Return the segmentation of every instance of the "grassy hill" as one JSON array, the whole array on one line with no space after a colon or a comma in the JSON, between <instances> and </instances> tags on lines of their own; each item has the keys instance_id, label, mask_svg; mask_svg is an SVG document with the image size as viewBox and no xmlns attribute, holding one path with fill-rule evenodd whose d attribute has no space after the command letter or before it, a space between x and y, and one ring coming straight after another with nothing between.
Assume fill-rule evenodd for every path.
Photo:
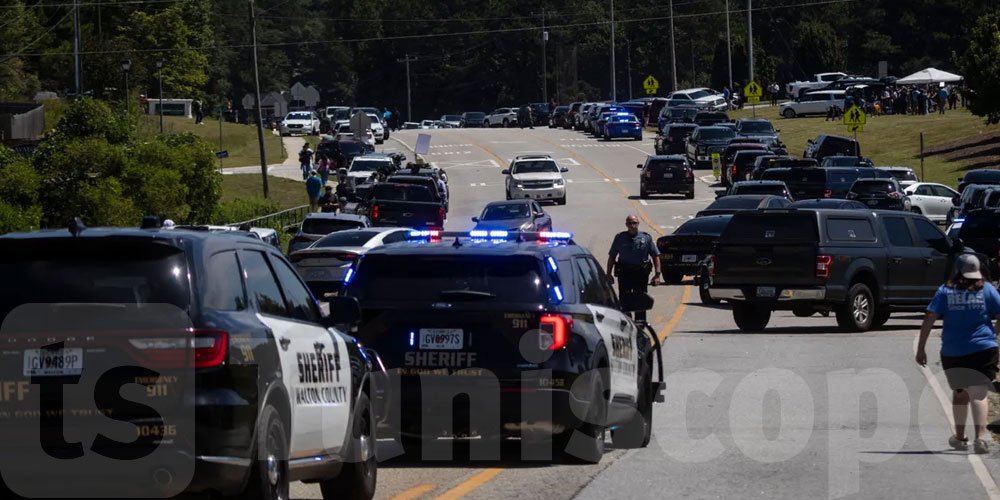
<instances>
[{"instance_id":1,"label":"grassy hill","mask_svg":"<svg viewBox=\"0 0 1000 500\"><path fill-rule=\"evenodd\" d=\"M920 116L868 116L864 130L857 134L863 154L871 158L876 165L895 166L911 166L920 178L920 132L924 134L924 162L925 180L954 186L967 169L990 167L1000 168L1000 126L987 126L981 118L972 115L963 109L949 111L943 115L935 114ZM825 121L825 117L804 117L788 119L777 116L777 108L763 107L755 111L758 118L768 118L780 132L781 141L786 144L791 154L801 155L807 144L807 140L823 133L849 136L846 127L840 122ZM749 118L754 113L749 108L729 113L731 118Z\"/></svg>"},{"instance_id":2,"label":"grassy hill","mask_svg":"<svg viewBox=\"0 0 1000 500\"><path fill-rule=\"evenodd\" d=\"M222 167L235 167L260 165L256 126L222 122L222 149L228 151L230 157L223 159ZM219 144L219 122L206 117L204 125L195 125L194 120L181 117L170 117L164 116L164 131L177 133L190 132L202 137L217 148ZM269 165L283 162L286 157L280 137L272 134L268 129L264 133L266 159ZM159 116L141 115L140 126L146 132L159 132Z\"/></svg>"}]
</instances>

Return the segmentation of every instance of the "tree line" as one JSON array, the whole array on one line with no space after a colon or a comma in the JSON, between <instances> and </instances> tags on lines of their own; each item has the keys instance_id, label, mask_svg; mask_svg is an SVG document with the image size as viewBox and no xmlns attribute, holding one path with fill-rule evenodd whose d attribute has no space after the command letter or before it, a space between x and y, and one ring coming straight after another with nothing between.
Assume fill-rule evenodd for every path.
<instances>
[{"instance_id":1,"label":"tree line","mask_svg":"<svg viewBox=\"0 0 1000 500\"><path fill-rule=\"evenodd\" d=\"M511 0L409 0L405 2L374 2L363 0L253 0L256 17L261 91L287 89L296 81L319 88L324 104L354 104L406 109L406 76L401 59L410 55L414 118L542 101L542 25L550 34L545 48L547 95L562 102L611 98L609 1L605 0L544 0L530 3ZM887 61L890 75L903 76L928 66L960 71L979 71L983 57L967 57L979 22L988 26L1000 5L996 0L756 0L752 10L754 70L758 83L783 83L829 70L876 76L879 61ZM83 88L104 99L121 102L124 82L121 59L130 59L132 93L158 97L157 59L161 61L164 96L202 98L210 108L231 102L234 107L254 88L249 0L80 0ZM73 89L73 22L68 2L12 0L0 10L0 100L24 99L39 90ZM672 3L678 87L709 86L718 89L729 85L727 18L731 36L732 78L739 89L748 77L746 2L734 0L677 0ZM660 0L620 0L614 4L617 99L643 95L642 80L649 74L660 80L659 96L672 90L669 4ZM1000 56L988 45L981 51L995 63Z\"/></svg>"}]
</instances>

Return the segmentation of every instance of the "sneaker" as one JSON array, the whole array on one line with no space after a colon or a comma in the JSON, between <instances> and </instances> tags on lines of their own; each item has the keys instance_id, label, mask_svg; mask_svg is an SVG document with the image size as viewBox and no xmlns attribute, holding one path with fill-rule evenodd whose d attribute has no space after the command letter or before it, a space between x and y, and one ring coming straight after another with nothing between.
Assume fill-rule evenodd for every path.
<instances>
[{"instance_id":1,"label":"sneaker","mask_svg":"<svg viewBox=\"0 0 1000 500\"><path fill-rule=\"evenodd\" d=\"M947 440L949 444L953 449L963 451L968 450L968 438L960 439L957 436L953 435Z\"/></svg>"},{"instance_id":2,"label":"sneaker","mask_svg":"<svg viewBox=\"0 0 1000 500\"><path fill-rule=\"evenodd\" d=\"M974 452L977 454L989 454L989 447L988 443L984 440L980 439L976 439L974 442Z\"/></svg>"}]
</instances>

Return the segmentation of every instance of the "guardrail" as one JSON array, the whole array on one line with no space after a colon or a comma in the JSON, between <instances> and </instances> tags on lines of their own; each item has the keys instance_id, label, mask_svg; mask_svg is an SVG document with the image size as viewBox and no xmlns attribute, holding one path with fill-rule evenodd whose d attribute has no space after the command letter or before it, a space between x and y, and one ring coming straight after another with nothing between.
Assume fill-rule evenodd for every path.
<instances>
[{"instance_id":1,"label":"guardrail","mask_svg":"<svg viewBox=\"0 0 1000 500\"><path fill-rule=\"evenodd\" d=\"M252 227L262 227L278 229L283 229L300 224L310 209L309 205L302 205L241 222L228 224L227 225L233 227L241 227L245 226Z\"/></svg>"}]
</instances>

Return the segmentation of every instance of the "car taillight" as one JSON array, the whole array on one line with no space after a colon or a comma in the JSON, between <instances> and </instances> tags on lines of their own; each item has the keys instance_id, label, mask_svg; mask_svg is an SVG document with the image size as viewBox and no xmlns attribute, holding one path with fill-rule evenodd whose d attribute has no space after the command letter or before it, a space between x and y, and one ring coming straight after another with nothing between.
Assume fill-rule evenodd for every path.
<instances>
[{"instance_id":1,"label":"car taillight","mask_svg":"<svg viewBox=\"0 0 1000 500\"><path fill-rule=\"evenodd\" d=\"M731 177L735 179L735 178L737 174L737 166L734 164L733 163L731 170Z\"/></svg>"},{"instance_id":2,"label":"car taillight","mask_svg":"<svg viewBox=\"0 0 1000 500\"><path fill-rule=\"evenodd\" d=\"M830 266L832 262L832 257L827 255L816 255L815 273L816 277L825 278L829 277L830 270Z\"/></svg>"},{"instance_id":3,"label":"car taillight","mask_svg":"<svg viewBox=\"0 0 1000 500\"><path fill-rule=\"evenodd\" d=\"M169 335L135 338L129 340L129 344L153 365L160 368L187 366L197 368L205 368L219 366L224 362L228 343L228 333L220 330L209 330L191 329L180 335Z\"/></svg>"},{"instance_id":4,"label":"car taillight","mask_svg":"<svg viewBox=\"0 0 1000 500\"><path fill-rule=\"evenodd\" d=\"M716 259L715 255L711 255L710 257L709 266L709 276L714 277L716 273Z\"/></svg>"},{"instance_id":5,"label":"car taillight","mask_svg":"<svg viewBox=\"0 0 1000 500\"><path fill-rule=\"evenodd\" d=\"M824 193L824 197L827 198L831 198L832 196L832 190L825 190Z\"/></svg>"},{"instance_id":6,"label":"car taillight","mask_svg":"<svg viewBox=\"0 0 1000 500\"><path fill-rule=\"evenodd\" d=\"M902 197L900 193L898 192L891 192L887 194L889 198L897 199L901 199Z\"/></svg>"},{"instance_id":7,"label":"car taillight","mask_svg":"<svg viewBox=\"0 0 1000 500\"><path fill-rule=\"evenodd\" d=\"M686 170L685 168L686 176L686 177L691 178L693 177L693 170L689 168L687 168Z\"/></svg>"},{"instance_id":8,"label":"car taillight","mask_svg":"<svg viewBox=\"0 0 1000 500\"><path fill-rule=\"evenodd\" d=\"M443 207L440 207L439 210L439 216L438 214L439 220L443 222L445 218L445 211Z\"/></svg>"},{"instance_id":9,"label":"car taillight","mask_svg":"<svg viewBox=\"0 0 1000 500\"><path fill-rule=\"evenodd\" d=\"M651 172L650 170L646 170L643 175L647 178L651 178Z\"/></svg>"},{"instance_id":10,"label":"car taillight","mask_svg":"<svg viewBox=\"0 0 1000 500\"><path fill-rule=\"evenodd\" d=\"M671 136L667 136L666 138L667 142L673 142L674 140L675 139Z\"/></svg>"},{"instance_id":11,"label":"car taillight","mask_svg":"<svg viewBox=\"0 0 1000 500\"><path fill-rule=\"evenodd\" d=\"M567 344L573 321L570 316L551 314L545 314L540 317L539 332L539 348L543 350L557 350L562 348Z\"/></svg>"},{"instance_id":12,"label":"car taillight","mask_svg":"<svg viewBox=\"0 0 1000 500\"><path fill-rule=\"evenodd\" d=\"M378 204L374 204L372 208L372 219L378 219L379 217L379 208Z\"/></svg>"}]
</instances>

